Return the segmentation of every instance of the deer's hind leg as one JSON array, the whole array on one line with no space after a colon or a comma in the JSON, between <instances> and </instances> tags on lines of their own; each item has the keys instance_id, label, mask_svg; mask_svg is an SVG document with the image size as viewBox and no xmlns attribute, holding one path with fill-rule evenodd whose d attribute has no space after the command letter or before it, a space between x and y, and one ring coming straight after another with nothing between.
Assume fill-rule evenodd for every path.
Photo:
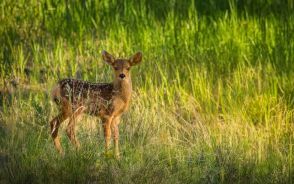
<instances>
[{"instance_id":1,"label":"deer's hind leg","mask_svg":"<svg viewBox=\"0 0 294 184\"><path fill-rule=\"evenodd\" d=\"M68 118L68 114L62 113L59 114L59 115L54 118L50 121L51 133L51 135L53 139L55 147L59 153L60 153L64 152L62 151L62 147L60 143L60 139L58 135L58 130L60 126L60 124Z\"/></svg>"},{"instance_id":2,"label":"deer's hind leg","mask_svg":"<svg viewBox=\"0 0 294 184\"><path fill-rule=\"evenodd\" d=\"M75 111L71 116L69 120L69 122L67 126L66 132L68 137L73 145L78 149L80 146L80 144L77 138L76 137L75 131L75 127L77 120L79 117L80 116L81 116L85 109L86 108L82 106L80 107L76 110Z\"/></svg>"},{"instance_id":3,"label":"deer's hind leg","mask_svg":"<svg viewBox=\"0 0 294 184\"><path fill-rule=\"evenodd\" d=\"M59 153L63 153L61 144L60 143L60 139L58 135L58 130L62 122L66 120L71 114L71 107L70 103L65 100L62 100L61 103L61 108L60 111L62 112L50 121L51 135L53 139L55 147Z\"/></svg>"}]
</instances>

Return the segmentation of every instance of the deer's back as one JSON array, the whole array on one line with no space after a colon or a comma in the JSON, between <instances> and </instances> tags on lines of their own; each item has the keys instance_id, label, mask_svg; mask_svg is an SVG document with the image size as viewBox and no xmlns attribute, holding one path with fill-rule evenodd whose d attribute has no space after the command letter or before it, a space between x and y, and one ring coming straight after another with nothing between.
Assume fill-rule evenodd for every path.
<instances>
[{"instance_id":1,"label":"deer's back","mask_svg":"<svg viewBox=\"0 0 294 184\"><path fill-rule=\"evenodd\" d=\"M113 95L113 84L109 83L93 83L85 81L74 79L64 79L58 82L59 86L60 94L61 98L68 100L72 106L73 110L81 106L85 106L88 110L87 109L88 113L93 114L99 114L100 110L105 110L110 103Z\"/></svg>"}]
</instances>

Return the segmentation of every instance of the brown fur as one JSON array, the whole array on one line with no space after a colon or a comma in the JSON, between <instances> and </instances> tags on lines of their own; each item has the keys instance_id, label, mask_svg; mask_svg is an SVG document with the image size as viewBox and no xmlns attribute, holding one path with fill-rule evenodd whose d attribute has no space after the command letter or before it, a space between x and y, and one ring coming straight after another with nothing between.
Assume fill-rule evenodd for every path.
<instances>
[{"instance_id":1,"label":"brown fur","mask_svg":"<svg viewBox=\"0 0 294 184\"><path fill-rule=\"evenodd\" d=\"M60 113L51 121L50 120L51 133L56 149L62 154L62 149L58 135L58 130L62 122L69 118L69 122L66 131L69 138L73 145L75 145L78 149L79 143L75 134L75 125L78 117L85 113L99 117L102 119L105 141L105 150L107 151L109 147L111 135L113 132L113 136L115 148L115 153L118 158L119 154L119 149L118 142L119 136L118 123L119 125L121 115L127 110L130 102L132 89L132 85L130 73L130 67L135 65L141 62L142 56L141 52L137 53L129 59L116 59L111 55L103 50L102 55L104 60L113 67L115 76L113 83L92 83L80 80L72 79L64 79L58 82L58 83L53 89L51 93L52 98L58 105L60 109Z\"/></svg>"}]
</instances>

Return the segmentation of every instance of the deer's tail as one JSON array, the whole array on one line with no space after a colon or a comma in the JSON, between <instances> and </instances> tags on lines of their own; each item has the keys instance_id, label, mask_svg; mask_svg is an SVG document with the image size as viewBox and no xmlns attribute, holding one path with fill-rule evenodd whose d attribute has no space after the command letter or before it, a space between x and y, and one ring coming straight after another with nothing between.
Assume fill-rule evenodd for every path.
<instances>
[{"instance_id":1,"label":"deer's tail","mask_svg":"<svg viewBox=\"0 0 294 184\"><path fill-rule=\"evenodd\" d=\"M56 102L58 105L60 102L61 96L61 92L60 85L58 84L52 89L51 94L52 100Z\"/></svg>"}]
</instances>

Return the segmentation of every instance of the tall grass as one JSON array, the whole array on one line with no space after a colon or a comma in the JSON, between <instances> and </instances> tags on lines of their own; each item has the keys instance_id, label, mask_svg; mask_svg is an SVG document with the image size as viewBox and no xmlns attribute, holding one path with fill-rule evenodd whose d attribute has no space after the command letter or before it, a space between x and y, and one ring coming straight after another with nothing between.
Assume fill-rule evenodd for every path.
<instances>
[{"instance_id":1,"label":"tall grass","mask_svg":"<svg viewBox=\"0 0 294 184\"><path fill-rule=\"evenodd\" d=\"M260 183L292 183L294 179L293 143L294 71L294 6L292 1L264 0L253 1L158 1L154 0L126 1L111 0L95 1L15 1L2 0L0 4L0 138L0 183L7 183ZM105 158L102 153L103 149L103 137L100 123L98 119L86 116L78 125L78 135L83 147L78 152L73 149L62 130L60 132L66 153L64 157L60 157L54 149L49 132L48 121L56 115L57 109L50 99L49 92L52 86L61 78L70 77L80 78L90 81L112 81L112 70L103 63L99 52L104 49L118 57L127 57L137 50L141 50L144 55L143 63L132 71L134 91L131 108L124 117L120 126L122 159L118 161L113 158Z\"/></svg>"}]
</instances>

